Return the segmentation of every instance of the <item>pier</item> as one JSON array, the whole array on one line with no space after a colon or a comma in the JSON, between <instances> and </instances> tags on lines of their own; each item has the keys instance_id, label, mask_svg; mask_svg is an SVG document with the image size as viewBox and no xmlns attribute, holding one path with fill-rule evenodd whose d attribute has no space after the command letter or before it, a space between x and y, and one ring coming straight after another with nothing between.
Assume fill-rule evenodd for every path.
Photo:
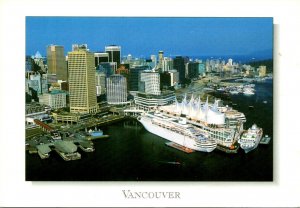
<instances>
[{"instance_id":1,"label":"pier","mask_svg":"<svg viewBox=\"0 0 300 208\"><path fill-rule=\"evenodd\" d=\"M180 145L173 142L168 142L164 144L166 144L166 145L174 148L184 152L187 153L191 153L195 151L191 149Z\"/></svg>"}]
</instances>

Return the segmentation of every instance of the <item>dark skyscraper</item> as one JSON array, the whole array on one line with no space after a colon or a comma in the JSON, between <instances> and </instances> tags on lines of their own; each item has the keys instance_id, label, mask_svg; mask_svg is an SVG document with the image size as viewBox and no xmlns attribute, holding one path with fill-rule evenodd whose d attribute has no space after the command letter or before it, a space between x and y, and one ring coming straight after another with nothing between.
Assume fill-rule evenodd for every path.
<instances>
[{"instance_id":1,"label":"dark skyscraper","mask_svg":"<svg viewBox=\"0 0 300 208\"><path fill-rule=\"evenodd\" d=\"M111 45L110 46L106 46L105 48L105 52L109 54L109 62L116 62L117 64L117 68L120 65L121 61L121 46Z\"/></svg>"},{"instance_id":2,"label":"dark skyscraper","mask_svg":"<svg viewBox=\"0 0 300 208\"><path fill-rule=\"evenodd\" d=\"M96 52L98 53L94 53L95 61L95 67L97 67L102 63L109 62L109 54L105 52Z\"/></svg>"},{"instance_id":3,"label":"dark skyscraper","mask_svg":"<svg viewBox=\"0 0 300 208\"><path fill-rule=\"evenodd\" d=\"M199 63L195 62L189 62L188 65L188 77L189 79L198 78L199 74Z\"/></svg>"},{"instance_id":4,"label":"dark skyscraper","mask_svg":"<svg viewBox=\"0 0 300 208\"><path fill-rule=\"evenodd\" d=\"M187 63L188 59L187 57L177 56L176 56L173 61L173 68L176 69L179 73L179 83L184 83L185 79L185 63Z\"/></svg>"},{"instance_id":5,"label":"dark skyscraper","mask_svg":"<svg viewBox=\"0 0 300 208\"><path fill-rule=\"evenodd\" d=\"M141 66L139 67L131 68L129 71L129 91L138 91L139 89L140 73L140 72L145 70L150 68L146 66Z\"/></svg>"},{"instance_id":6,"label":"dark skyscraper","mask_svg":"<svg viewBox=\"0 0 300 208\"><path fill-rule=\"evenodd\" d=\"M51 74L56 74L58 80L67 80L68 78L67 64L65 59L64 52L64 47L62 46L55 45L51 45L47 47L47 55L48 73Z\"/></svg>"}]
</instances>

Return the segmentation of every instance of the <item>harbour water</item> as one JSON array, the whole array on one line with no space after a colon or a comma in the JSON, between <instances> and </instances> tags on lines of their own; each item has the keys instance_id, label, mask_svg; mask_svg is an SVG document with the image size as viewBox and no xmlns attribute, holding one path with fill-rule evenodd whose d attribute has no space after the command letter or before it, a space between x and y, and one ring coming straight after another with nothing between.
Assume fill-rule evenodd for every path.
<instances>
[{"instance_id":1,"label":"harbour water","mask_svg":"<svg viewBox=\"0 0 300 208\"><path fill-rule=\"evenodd\" d=\"M268 134L272 139L268 145L259 145L258 148L246 154L240 148L237 154L227 154L216 149L212 153L195 152L188 154L164 144L168 141L150 133L136 120L128 120L113 124L105 127L101 127L104 133L110 135L110 138L101 139L94 141L95 152L89 153L84 152L79 149L81 156L81 160L65 162L53 150L49 158L43 160L36 154L30 154L26 151L26 180L31 181L273 181L273 84L271 79L265 82L257 83L255 87L256 91L255 95L247 96L242 94L236 95L230 95L224 102L224 104L233 105L234 108L244 113L247 119L243 129L247 129L254 123L263 128L264 134ZM222 95L214 94L217 96L222 97Z\"/></svg>"}]
</instances>

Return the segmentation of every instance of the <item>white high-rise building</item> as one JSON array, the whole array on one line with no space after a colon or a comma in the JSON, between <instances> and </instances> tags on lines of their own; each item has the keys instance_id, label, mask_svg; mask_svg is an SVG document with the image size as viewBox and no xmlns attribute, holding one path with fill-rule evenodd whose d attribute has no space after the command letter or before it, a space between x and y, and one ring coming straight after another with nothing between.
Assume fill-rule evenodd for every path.
<instances>
[{"instance_id":1,"label":"white high-rise building","mask_svg":"<svg viewBox=\"0 0 300 208\"><path fill-rule=\"evenodd\" d=\"M162 72L169 71L173 69L173 63L172 59L168 57L164 57L163 59L162 66Z\"/></svg>"},{"instance_id":2,"label":"white high-rise building","mask_svg":"<svg viewBox=\"0 0 300 208\"><path fill-rule=\"evenodd\" d=\"M173 86L179 83L179 72L176 70L170 70L169 73L170 73L171 81L171 86Z\"/></svg>"},{"instance_id":3,"label":"white high-rise building","mask_svg":"<svg viewBox=\"0 0 300 208\"><path fill-rule=\"evenodd\" d=\"M142 72L141 71L140 77L140 81L143 86L141 86L142 91L143 91L147 94L159 95L161 94L160 87L160 75L158 72L154 72L150 70L146 70Z\"/></svg>"},{"instance_id":4,"label":"white high-rise building","mask_svg":"<svg viewBox=\"0 0 300 208\"><path fill-rule=\"evenodd\" d=\"M95 76L96 80L96 92L97 96L104 94L105 94L106 90L106 77L105 73L97 71L96 72Z\"/></svg>"},{"instance_id":5,"label":"white high-rise building","mask_svg":"<svg viewBox=\"0 0 300 208\"><path fill-rule=\"evenodd\" d=\"M125 77L119 74L115 74L106 79L107 87L107 103L110 104L114 104L116 105L123 104L127 103L127 81Z\"/></svg>"},{"instance_id":6,"label":"white high-rise building","mask_svg":"<svg viewBox=\"0 0 300 208\"><path fill-rule=\"evenodd\" d=\"M151 59L154 64L154 67L156 67L157 63L157 59L156 55L151 55Z\"/></svg>"}]
</instances>

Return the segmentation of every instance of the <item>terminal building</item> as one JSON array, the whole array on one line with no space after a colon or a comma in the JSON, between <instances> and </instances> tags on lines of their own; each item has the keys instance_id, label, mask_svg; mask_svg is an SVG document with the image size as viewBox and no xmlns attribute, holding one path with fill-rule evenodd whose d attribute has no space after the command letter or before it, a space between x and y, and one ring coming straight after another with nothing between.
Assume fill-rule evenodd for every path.
<instances>
[{"instance_id":1,"label":"terminal building","mask_svg":"<svg viewBox=\"0 0 300 208\"><path fill-rule=\"evenodd\" d=\"M158 95L152 94L148 94L143 92L139 92L134 96L134 100L136 105L138 109L147 110L154 109L159 106L169 105L175 102L175 93L172 91L163 91Z\"/></svg>"}]
</instances>

